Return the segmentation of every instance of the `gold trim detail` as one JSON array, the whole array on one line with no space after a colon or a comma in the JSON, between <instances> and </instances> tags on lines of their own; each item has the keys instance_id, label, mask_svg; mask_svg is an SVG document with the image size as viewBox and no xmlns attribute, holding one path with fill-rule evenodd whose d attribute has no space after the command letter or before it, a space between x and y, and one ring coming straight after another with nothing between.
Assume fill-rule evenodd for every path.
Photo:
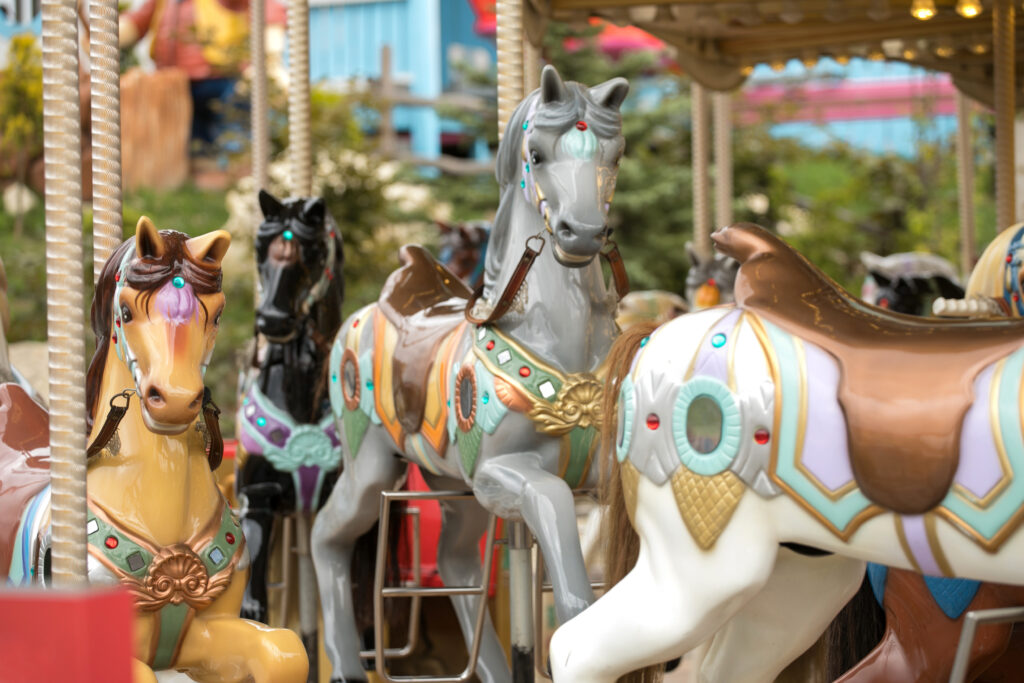
<instances>
[{"instance_id":1,"label":"gold trim detail","mask_svg":"<svg viewBox=\"0 0 1024 683\"><path fill-rule=\"evenodd\" d=\"M943 550L937 535L936 522L938 518L935 514L926 514L924 517L924 523L927 541L937 565L945 577L954 577L954 572Z\"/></svg>"},{"instance_id":2,"label":"gold trim detail","mask_svg":"<svg viewBox=\"0 0 1024 683\"><path fill-rule=\"evenodd\" d=\"M729 470L713 476L703 476L692 472L685 467L678 467L671 480L673 491L680 514L687 528L698 545L703 550L710 550L726 527L746 488L745 483Z\"/></svg>"},{"instance_id":3,"label":"gold trim detail","mask_svg":"<svg viewBox=\"0 0 1024 683\"><path fill-rule=\"evenodd\" d=\"M915 571L919 573L923 573L918 563L914 554L910 548L903 527L902 516L894 513L893 518L896 532L900 546Z\"/></svg>"},{"instance_id":4,"label":"gold trim detail","mask_svg":"<svg viewBox=\"0 0 1024 683\"><path fill-rule=\"evenodd\" d=\"M553 402L536 401L527 415L536 425L537 431L552 436L566 435L576 427L585 428L592 426L600 429L602 421L601 408L603 393L603 385L594 376L586 374L568 376L564 382Z\"/></svg>"}]
</instances>

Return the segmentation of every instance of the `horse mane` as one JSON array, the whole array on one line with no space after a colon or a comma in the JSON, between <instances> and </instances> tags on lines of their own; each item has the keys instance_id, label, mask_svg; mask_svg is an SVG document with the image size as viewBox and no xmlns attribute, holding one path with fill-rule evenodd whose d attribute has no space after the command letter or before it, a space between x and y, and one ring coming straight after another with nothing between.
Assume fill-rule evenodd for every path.
<instances>
[{"instance_id":1,"label":"horse mane","mask_svg":"<svg viewBox=\"0 0 1024 683\"><path fill-rule=\"evenodd\" d=\"M91 309L91 324L96 340L96 349L90 362L86 378L87 429L92 430L106 357L110 349L113 314L113 296L116 284L115 277L127 252L133 251L126 272L126 283L138 291L147 309L151 298L163 285L176 276L182 276L197 294L210 294L220 292L222 287L222 272L220 267L193 260L185 245L190 236L171 230L160 230L166 250L161 258L140 258L134 253L135 237L122 243L104 265L97 283Z\"/></svg>"},{"instance_id":2,"label":"horse mane","mask_svg":"<svg viewBox=\"0 0 1024 683\"><path fill-rule=\"evenodd\" d=\"M640 539L630 521L620 475L620 465L615 454L619 393L621 386L644 339L650 336L659 325L651 322L641 322L625 330L614 343L607 358L608 374L605 383L602 406L600 499L608 508L602 517L599 536L602 540L603 560L607 590L623 579L636 564L640 547ZM654 683L661 679L662 665L654 665L619 678L619 683Z\"/></svg>"}]
</instances>

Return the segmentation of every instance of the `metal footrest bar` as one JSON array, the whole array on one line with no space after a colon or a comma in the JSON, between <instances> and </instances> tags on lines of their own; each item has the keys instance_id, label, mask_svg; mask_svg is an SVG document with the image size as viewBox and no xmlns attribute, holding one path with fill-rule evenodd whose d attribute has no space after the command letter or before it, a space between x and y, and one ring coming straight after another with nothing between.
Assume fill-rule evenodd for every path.
<instances>
[{"instance_id":1,"label":"metal footrest bar","mask_svg":"<svg viewBox=\"0 0 1024 683\"><path fill-rule=\"evenodd\" d=\"M423 587L419 567L419 539L418 526L414 542L414 552L416 563L414 570L416 587L384 587L390 508L392 501L474 499L472 492L443 491L439 492L384 491L381 495L380 514L374 586L374 632L375 648L372 653L361 652L361 656L372 655L375 660L375 671L382 680L391 683L467 683L473 677L478 660L487 606L487 591L492 569L495 541L496 516L491 513L488 518L485 546L486 550L480 586L432 588ZM467 644L469 652L468 662L462 673L456 676L391 676L384 667L390 650L384 648L384 598L389 597L411 597L415 603L425 597L456 596L461 595L478 595L480 600L475 619L472 641ZM402 650L411 649L412 641ZM418 610L414 621L418 621Z\"/></svg>"},{"instance_id":2,"label":"metal footrest bar","mask_svg":"<svg viewBox=\"0 0 1024 683\"><path fill-rule=\"evenodd\" d=\"M419 640L419 625L422 601L420 596L412 594L411 599L408 631L405 645L400 648L384 648L384 657L391 659L400 659L408 657L414 650ZM412 540L413 545L411 561L413 565L413 573L412 586L422 586L422 572L420 534L420 509L407 507L403 511L403 515L410 517L413 525ZM359 652L362 659L373 659L377 656L375 650L366 650ZM386 544L386 535L382 541L380 535L377 542ZM396 589L385 588L385 598L389 596L387 591Z\"/></svg>"},{"instance_id":3,"label":"metal footrest bar","mask_svg":"<svg viewBox=\"0 0 1024 683\"><path fill-rule=\"evenodd\" d=\"M1024 607L1014 607L969 611L965 616L950 678L950 683L964 683L967 675L970 661L970 654L978 624L996 624L1024 622Z\"/></svg>"}]
</instances>

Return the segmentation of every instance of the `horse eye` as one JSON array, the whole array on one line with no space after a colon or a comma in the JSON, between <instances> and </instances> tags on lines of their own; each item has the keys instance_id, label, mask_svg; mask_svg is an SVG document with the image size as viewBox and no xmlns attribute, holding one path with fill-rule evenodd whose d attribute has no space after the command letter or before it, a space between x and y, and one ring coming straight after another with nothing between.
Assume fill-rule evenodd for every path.
<instances>
[{"instance_id":1,"label":"horse eye","mask_svg":"<svg viewBox=\"0 0 1024 683\"><path fill-rule=\"evenodd\" d=\"M132 319L132 314L130 309L126 304L122 304L121 307L120 312L122 323L129 323Z\"/></svg>"},{"instance_id":2,"label":"horse eye","mask_svg":"<svg viewBox=\"0 0 1024 683\"><path fill-rule=\"evenodd\" d=\"M213 322L215 327L219 327L221 320L223 310L219 310L221 311L218 311L215 317Z\"/></svg>"},{"instance_id":3,"label":"horse eye","mask_svg":"<svg viewBox=\"0 0 1024 683\"><path fill-rule=\"evenodd\" d=\"M531 163L535 166L540 164L543 160L539 153L535 150L532 150L530 156Z\"/></svg>"}]
</instances>

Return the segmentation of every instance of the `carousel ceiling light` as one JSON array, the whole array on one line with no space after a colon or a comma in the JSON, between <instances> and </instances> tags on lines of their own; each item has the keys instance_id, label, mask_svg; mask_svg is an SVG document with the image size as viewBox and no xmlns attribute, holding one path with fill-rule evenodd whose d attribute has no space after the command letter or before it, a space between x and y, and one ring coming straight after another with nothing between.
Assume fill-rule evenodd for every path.
<instances>
[{"instance_id":1,"label":"carousel ceiling light","mask_svg":"<svg viewBox=\"0 0 1024 683\"><path fill-rule=\"evenodd\" d=\"M985 54L989 51L990 45L986 42L982 41L972 44L969 49L972 53L976 55L981 55Z\"/></svg>"},{"instance_id":2,"label":"carousel ceiling light","mask_svg":"<svg viewBox=\"0 0 1024 683\"><path fill-rule=\"evenodd\" d=\"M881 46L879 46L868 50L867 58L872 61L881 61L885 59L885 54Z\"/></svg>"},{"instance_id":3,"label":"carousel ceiling light","mask_svg":"<svg viewBox=\"0 0 1024 683\"><path fill-rule=\"evenodd\" d=\"M928 20L934 17L936 13L936 8L934 0L913 0L911 8L911 14L916 18L923 21Z\"/></svg>"},{"instance_id":4,"label":"carousel ceiling light","mask_svg":"<svg viewBox=\"0 0 1024 683\"><path fill-rule=\"evenodd\" d=\"M936 47L934 51L936 55L941 58L949 58L953 56L956 52L955 48L948 44L941 44Z\"/></svg>"},{"instance_id":5,"label":"carousel ceiling light","mask_svg":"<svg viewBox=\"0 0 1024 683\"><path fill-rule=\"evenodd\" d=\"M867 11L867 14L870 19L877 21L888 19L891 13L888 0L872 0Z\"/></svg>"},{"instance_id":6,"label":"carousel ceiling light","mask_svg":"<svg viewBox=\"0 0 1024 683\"><path fill-rule=\"evenodd\" d=\"M956 12L964 18L973 18L981 14L983 10L983 6L980 0L958 0L956 7Z\"/></svg>"},{"instance_id":7,"label":"carousel ceiling light","mask_svg":"<svg viewBox=\"0 0 1024 683\"><path fill-rule=\"evenodd\" d=\"M805 68L809 69L813 69L817 64L817 56L813 54L809 53L804 56L801 61Z\"/></svg>"},{"instance_id":8,"label":"carousel ceiling light","mask_svg":"<svg viewBox=\"0 0 1024 683\"><path fill-rule=\"evenodd\" d=\"M786 59L774 59L770 65L773 71L778 72L782 72L786 67Z\"/></svg>"},{"instance_id":9,"label":"carousel ceiling light","mask_svg":"<svg viewBox=\"0 0 1024 683\"><path fill-rule=\"evenodd\" d=\"M915 48L908 46L903 49L902 56L904 60L911 61L915 59L917 55L917 51Z\"/></svg>"},{"instance_id":10,"label":"carousel ceiling light","mask_svg":"<svg viewBox=\"0 0 1024 683\"><path fill-rule=\"evenodd\" d=\"M841 54L834 56L834 60L839 64L844 66L850 63L850 56L846 54Z\"/></svg>"}]
</instances>

